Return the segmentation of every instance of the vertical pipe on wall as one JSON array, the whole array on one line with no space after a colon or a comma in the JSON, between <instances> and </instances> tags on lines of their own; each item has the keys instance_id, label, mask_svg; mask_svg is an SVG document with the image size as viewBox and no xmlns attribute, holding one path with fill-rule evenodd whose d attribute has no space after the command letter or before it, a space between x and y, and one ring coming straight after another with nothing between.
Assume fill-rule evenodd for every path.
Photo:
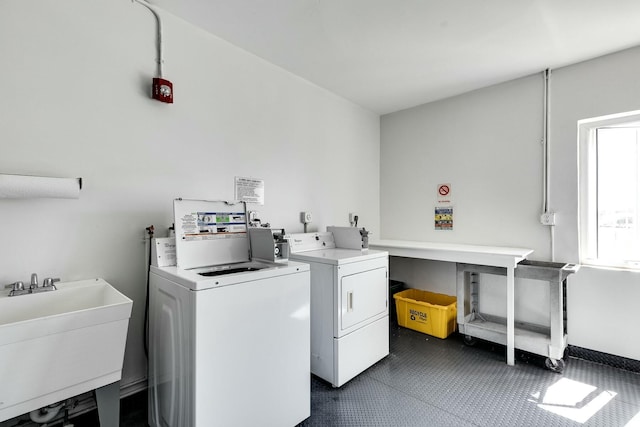
<instances>
[{"instance_id":1,"label":"vertical pipe on wall","mask_svg":"<svg viewBox=\"0 0 640 427\"><path fill-rule=\"evenodd\" d=\"M548 190L549 160L548 134L549 122L549 69L546 69L543 73L543 130L542 134L543 156L543 182L542 213L546 213L548 210L549 188Z\"/></svg>"},{"instance_id":2,"label":"vertical pipe on wall","mask_svg":"<svg viewBox=\"0 0 640 427\"><path fill-rule=\"evenodd\" d=\"M550 186L550 165L551 161L550 150L549 125L550 121L550 70L546 69L543 73L543 134L542 138L543 150L543 187L542 214L549 214ZM555 236L554 229L555 225L548 225L550 232L550 245L551 261L555 261Z\"/></svg>"},{"instance_id":3,"label":"vertical pipe on wall","mask_svg":"<svg viewBox=\"0 0 640 427\"><path fill-rule=\"evenodd\" d=\"M163 57L162 22L159 14L155 7L144 0L132 0L146 7L154 16L156 20L157 24L157 62L158 66L157 69L158 77L163 78L163 64L164 60Z\"/></svg>"}]
</instances>

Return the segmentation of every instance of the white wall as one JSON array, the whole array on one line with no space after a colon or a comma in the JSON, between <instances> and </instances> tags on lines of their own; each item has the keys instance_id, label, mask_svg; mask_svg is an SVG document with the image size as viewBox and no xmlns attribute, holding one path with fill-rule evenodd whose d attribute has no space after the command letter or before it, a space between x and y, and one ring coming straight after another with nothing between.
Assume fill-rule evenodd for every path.
<instances>
[{"instance_id":1,"label":"white wall","mask_svg":"<svg viewBox=\"0 0 640 427\"><path fill-rule=\"evenodd\" d=\"M542 256L547 254L545 228L538 223L542 189L542 148L540 142L542 135L542 78L535 76L384 116L381 121L381 208L383 235L400 239L532 247ZM441 183L450 183L452 200L454 207L454 231L434 231L434 207L437 202L437 186Z\"/></svg>"},{"instance_id":2,"label":"white wall","mask_svg":"<svg viewBox=\"0 0 640 427\"><path fill-rule=\"evenodd\" d=\"M42 0L35 2L4 0L0 5L0 130L0 173L84 178L84 187L78 200L0 200L0 284L29 279L30 272L71 280L102 277L135 301L124 362L123 385L132 384L146 377L146 362L143 350L143 321L145 286L144 227L153 224L161 237L172 222L173 198L232 199L235 175L265 179L265 206L255 206L263 219L290 232L302 232L298 214L305 209L314 212L313 229L323 229L328 225L348 225L348 212L359 212L361 224L379 233L379 117L196 28L164 13L165 77L174 82L175 103L169 106L150 99L150 82L155 73L155 20L147 9L129 0ZM23 355L40 360L55 361L55 355Z\"/></svg>"},{"instance_id":3,"label":"white wall","mask_svg":"<svg viewBox=\"0 0 640 427\"><path fill-rule=\"evenodd\" d=\"M551 93L552 101L551 107L552 175L551 207L559 213L558 217L556 254L559 259L578 260L577 189L577 120L640 109L640 86L637 72L640 66L640 48L636 48L557 70L552 73ZM638 324L637 309L640 298L640 271L632 271L583 268L568 289L568 331L571 343L583 347L640 360L640 329L633 327Z\"/></svg>"},{"instance_id":4,"label":"white wall","mask_svg":"<svg viewBox=\"0 0 640 427\"><path fill-rule=\"evenodd\" d=\"M527 247L535 250L532 259L549 260L551 256L549 228L539 224L542 202L542 120L543 84L541 73L531 76L381 117L381 226L383 238ZM552 71L550 121L551 161L550 209L557 212L556 241L556 260L565 262L579 261L577 233L577 123L580 119L640 109L640 89L636 75L640 62L640 48L626 51ZM628 326L636 324L637 302L640 298L640 275L636 272L584 268L569 279L567 307L569 344L640 360L640 330ZM391 264L391 277L414 287L455 295L455 270L451 264L395 258ZM453 232L435 231L433 224L433 207L437 200L435 190L437 183L452 182L455 207ZM547 303L548 293L533 286L523 285L516 288L516 311L525 321L539 320ZM496 278L482 277L489 285L481 299L485 303L490 295L495 302ZM489 310L504 311L504 307L491 306Z\"/></svg>"}]
</instances>

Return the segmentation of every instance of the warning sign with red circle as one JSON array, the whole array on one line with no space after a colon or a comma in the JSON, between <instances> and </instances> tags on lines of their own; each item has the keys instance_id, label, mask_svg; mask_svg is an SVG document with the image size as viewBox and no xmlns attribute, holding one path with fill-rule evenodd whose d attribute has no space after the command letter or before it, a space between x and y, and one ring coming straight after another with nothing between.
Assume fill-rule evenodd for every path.
<instances>
[{"instance_id":1,"label":"warning sign with red circle","mask_svg":"<svg viewBox=\"0 0 640 427\"><path fill-rule=\"evenodd\" d=\"M437 193L438 201L441 202L450 202L451 200L451 184L445 183L443 184L438 184L437 189Z\"/></svg>"}]
</instances>

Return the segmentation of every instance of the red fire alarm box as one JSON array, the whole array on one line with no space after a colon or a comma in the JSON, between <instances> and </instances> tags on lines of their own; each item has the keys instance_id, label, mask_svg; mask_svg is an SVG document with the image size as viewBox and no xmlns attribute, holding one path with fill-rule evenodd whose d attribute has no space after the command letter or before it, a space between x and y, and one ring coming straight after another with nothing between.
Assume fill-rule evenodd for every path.
<instances>
[{"instance_id":1,"label":"red fire alarm box","mask_svg":"<svg viewBox=\"0 0 640 427\"><path fill-rule=\"evenodd\" d=\"M162 102L169 103L173 103L173 86L171 82L165 79L161 78L153 78L152 93L152 98Z\"/></svg>"}]
</instances>

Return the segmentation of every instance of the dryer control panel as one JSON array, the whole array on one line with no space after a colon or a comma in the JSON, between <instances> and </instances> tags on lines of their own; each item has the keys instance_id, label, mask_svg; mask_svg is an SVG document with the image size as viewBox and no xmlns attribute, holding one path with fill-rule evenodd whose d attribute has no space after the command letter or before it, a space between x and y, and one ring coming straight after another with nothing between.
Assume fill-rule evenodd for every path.
<instances>
[{"instance_id":1,"label":"dryer control panel","mask_svg":"<svg viewBox=\"0 0 640 427\"><path fill-rule=\"evenodd\" d=\"M298 253L315 250L336 248L333 233L329 232L314 232L312 233L296 233L286 236L289 242L290 250L291 253Z\"/></svg>"}]
</instances>

